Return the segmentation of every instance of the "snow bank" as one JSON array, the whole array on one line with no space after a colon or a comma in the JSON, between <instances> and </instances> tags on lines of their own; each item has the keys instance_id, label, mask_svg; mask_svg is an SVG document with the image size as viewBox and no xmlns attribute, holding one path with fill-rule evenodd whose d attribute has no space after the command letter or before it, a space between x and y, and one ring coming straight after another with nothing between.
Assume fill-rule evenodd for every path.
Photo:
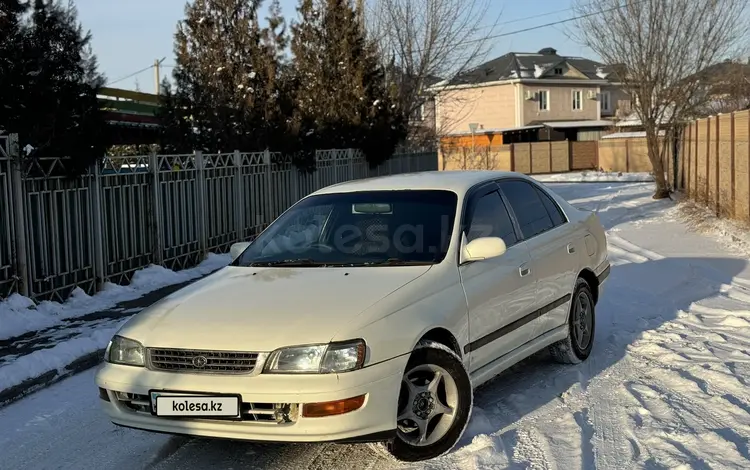
<instances>
[{"instance_id":1,"label":"snow bank","mask_svg":"<svg viewBox=\"0 0 750 470\"><path fill-rule=\"evenodd\" d=\"M642 172L638 173L608 172L600 171L585 171L578 172L542 175L532 175L534 179L543 183L568 182L572 183L579 182L653 182L653 176L649 173Z\"/></svg>"},{"instance_id":2,"label":"snow bank","mask_svg":"<svg viewBox=\"0 0 750 470\"><path fill-rule=\"evenodd\" d=\"M101 291L92 296L87 295L83 290L76 288L65 303L46 301L36 304L32 300L17 294L13 294L0 304L0 341L29 332L58 325L64 320L78 317L91 313L109 309L121 302L134 299L160 288L196 279L228 264L231 260L228 254L211 254L197 267L175 272L161 266L152 265L136 272L130 284L123 286L107 283Z\"/></svg>"},{"instance_id":3,"label":"snow bank","mask_svg":"<svg viewBox=\"0 0 750 470\"><path fill-rule=\"evenodd\" d=\"M51 348L38 350L30 354L21 356L4 366L0 368L0 391L20 384L29 379L35 378L54 370L61 374L65 372L65 368L76 360L86 355L105 348L112 337L120 327L128 319L123 319L111 327L93 329L86 334L67 341L62 342Z\"/></svg>"}]
</instances>

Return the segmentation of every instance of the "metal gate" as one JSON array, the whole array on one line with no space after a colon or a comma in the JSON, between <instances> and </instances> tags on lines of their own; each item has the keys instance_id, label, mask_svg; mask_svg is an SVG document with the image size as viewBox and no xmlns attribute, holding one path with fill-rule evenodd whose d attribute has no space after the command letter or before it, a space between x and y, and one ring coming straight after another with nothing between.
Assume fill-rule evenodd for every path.
<instances>
[{"instance_id":1,"label":"metal gate","mask_svg":"<svg viewBox=\"0 0 750 470\"><path fill-rule=\"evenodd\" d=\"M16 290L17 278L15 271L14 250L14 233L13 216L16 208L13 203L11 179L11 163L8 136L0 136L0 299L6 297Z\"/></svg>"}]
</instances>

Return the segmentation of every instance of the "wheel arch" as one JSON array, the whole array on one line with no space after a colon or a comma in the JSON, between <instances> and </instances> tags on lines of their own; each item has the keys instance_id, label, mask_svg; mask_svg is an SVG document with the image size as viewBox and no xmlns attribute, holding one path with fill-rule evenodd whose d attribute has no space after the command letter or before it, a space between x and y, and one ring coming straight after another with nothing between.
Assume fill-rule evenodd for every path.
<instances>
[{"instance_id":1,"label":"wheel arch","mask_svg":"<svg viewBox=\"0 0 750 470\"><path fill-rule=\"evenodd\" d=\"M580 271L577 278L581 278L585 280L589 285L591 289L594 299L594 303L597 304L599 297L599 280L595 273L589 268L585 268Z\"/></svg>"},{"instance_id":2,"label":"wheel arch","mask_svg":"<svg viewBox=\"0 0 750 470\"><path fill-rule=\"evenodd\" d=\"M462 355L461 347L455 336L447 329L442 327L434 327L423 334L415 344L415 348L421 341L433 341L449 348L457 354L461 359Z\"/></svg>"}]
</instances>

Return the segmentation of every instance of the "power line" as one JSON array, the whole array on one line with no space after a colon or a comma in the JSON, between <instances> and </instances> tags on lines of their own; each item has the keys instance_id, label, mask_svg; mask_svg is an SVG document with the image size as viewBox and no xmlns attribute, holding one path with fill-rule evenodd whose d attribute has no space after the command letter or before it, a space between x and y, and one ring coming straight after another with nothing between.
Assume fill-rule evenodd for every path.
<instances>
[{"instance_id":1,"label":"power line","mask_svg":"<svg viewBox=\"0 0 750 470\"><path fill-rule=\"evenodd\" d=\"M489 36L483 38L466 41L462 44L468 44L485 41L486 40L499 38L544 28L577 20L602 14L621 9L627 5L623 4L611 8L581 15L560 20L553 22L535 26ZM638 5L646 2L648 0L641 0L630 4L630 6Z\"/></svg>"},{"instance_id":2,"label":"power line","mask_svg":"<svg viewBox=\"0 0 750 470\"><path fill-rule=\"evenodd\" d=\"M487 25L479 27L478 29L486 29L493 28L497 26L505 25L522 22L529 20L550 16L555 14L562 13L574 10L574 7L569 7L564 9L552 11L536 15L518 18L500 22L495 25Z\"/></svg>"},{"instance_id":3,"label":"power line","mask_svg":"<svg viewBox=\"0 0 750 470\"><path fill-rule=\"evenodd\" d=\"M116 80L107 82L106 85L111 85L133 77L151 69L155 66L153 64L145 68L132 73L126 76L119 78Z\"/></svg>"}]
</instances>

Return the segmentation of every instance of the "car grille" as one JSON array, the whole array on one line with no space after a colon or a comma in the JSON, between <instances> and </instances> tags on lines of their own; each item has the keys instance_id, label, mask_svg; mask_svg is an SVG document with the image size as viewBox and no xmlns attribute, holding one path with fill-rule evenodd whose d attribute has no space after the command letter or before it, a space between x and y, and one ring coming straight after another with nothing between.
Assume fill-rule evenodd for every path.
<instances>
[{"instance_id":1,"label":"car grille","mask_svg":"<svg viewBox=\"0 0 750 470\"><path fill-rule=\"evenodd\" d=\"M258 358L259 353L178 349L148 348L150 367L154 370L176 372L227 374L249 374L253 372Z\"/></svg>"}]
</instances>

